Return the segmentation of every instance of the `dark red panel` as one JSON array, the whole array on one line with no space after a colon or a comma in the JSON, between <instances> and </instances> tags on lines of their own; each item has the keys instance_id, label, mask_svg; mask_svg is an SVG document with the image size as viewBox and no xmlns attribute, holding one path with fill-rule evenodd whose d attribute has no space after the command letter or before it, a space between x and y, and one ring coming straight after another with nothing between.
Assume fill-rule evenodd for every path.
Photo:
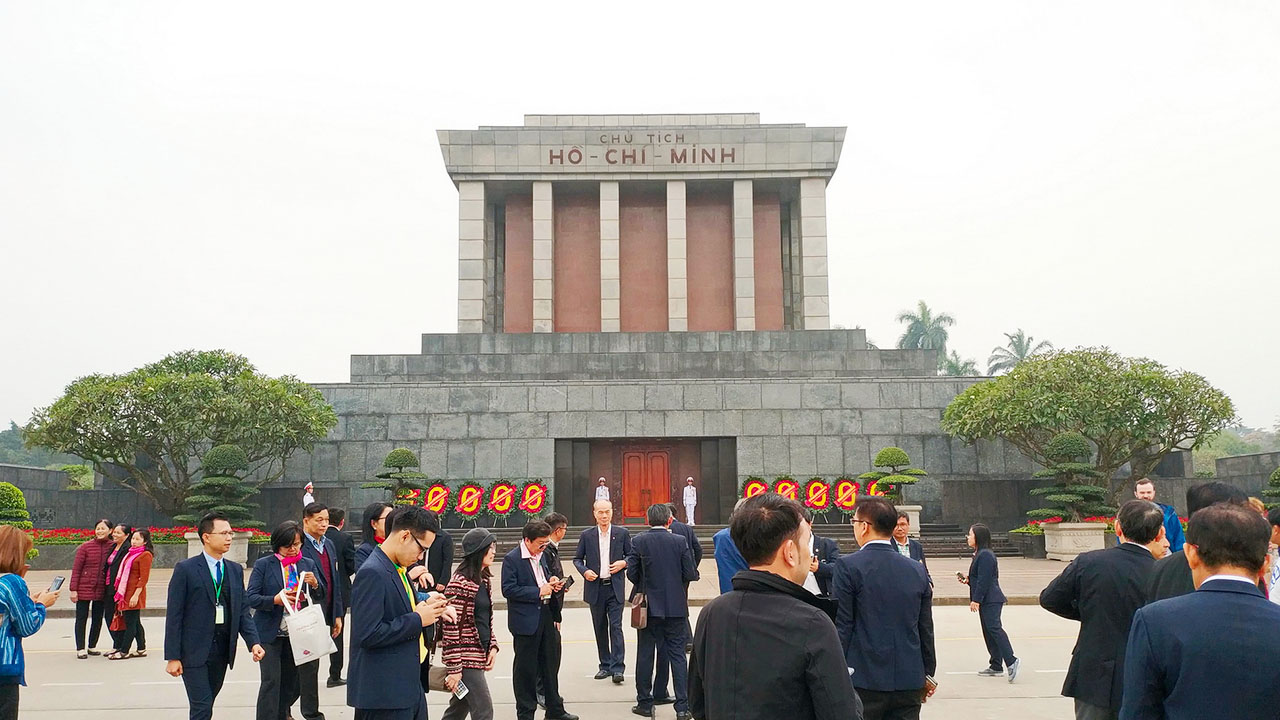
<instances>
[{"instance_id":1,"label":"dark red panel","mask_svg":"<svg viewBox=\"0 0 1280 720\"><path fill-rule=\"evenodd\" d=\"M553 190L554 240L554 312L556 332L597 332L601 330L600 245L600 206L598 190L570 190L555 186Z\"/></svg>"},{"instance_id":2,"label":"dark red panel","mask_svg":"<svg viewBox=\"0 0 1280 720\"><path fill-rule=\"evenodd\" d=\"M689 184L686 197L688 302L688 329L692 331L725 331L734 329L733 280L732 195L731 186L707 188Z\"/></svg>"},{"instance_id":3,"label":"dark red panel","mask_svg":"<svg viewBox=\"0 0 1280 720\"><path fill-rule=\"evenodd\" d=\"M665 192L661 190L650 191L629 190L623 183L619 197L620 267L621 284L620 293L620 326L622 331L666 331L668 327L668 312L666 206Z\"/></svg>"},{"instance_id":4,"label":"dark red panel","mask_svg":"<svg viewBox=\"0 0 1280 720\"><path fill-rule=\"evenodd\" d=\"M781 218L779 197L771 192L754 195L754 224L755 328L759 330L783 330L783 282L781 256Z\"/></svg>"},{"instance_id":5,"label":"dark red panel","mask_svg":"<svg viewBox=\"0 0 1280 720\"><path fill-rule=\"evenodd\" d=\"M509 333L532 332L533 328L532 297L532 203L530 195L516 195L507 197L505 215L504 293L503 301L504 319L504 331Z\"/></svg>"}]
</instances>

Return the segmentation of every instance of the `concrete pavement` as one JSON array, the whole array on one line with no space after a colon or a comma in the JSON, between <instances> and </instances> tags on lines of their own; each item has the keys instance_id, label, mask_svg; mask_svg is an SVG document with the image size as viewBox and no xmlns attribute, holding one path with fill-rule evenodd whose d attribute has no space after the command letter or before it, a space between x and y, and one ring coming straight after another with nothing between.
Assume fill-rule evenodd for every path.
<instances>
[{"instance_id":1,"label":"concrete pavement","mask_svg":"<svg viewBox=\"0 0 1280 720\"><path fill-rule=\"evenodd\" d=\"M1003 621L1024 667L1016 685L1003 678L978 677L975 672L987 664L977 616L960 607L940 607L935 610L940 689L923 710L922 717L950 720L1003 720L1010 717L1073 718L1071 701L1058 696L1079 625L1053 616L1037 607L1007 607ZM181 681L163 673L163 618L145 618L150 655L146 658L111 662L99 657L76 660L71 639L73 620L56 618L25 642L28 687L21 689L21 717L25 720L99 720L105 711L127 711L129 720L170 720L187 717L185 695ZM619 686L591 679L598 663L587 609L567 610L563 627L564 653L560 677L567 709L587 720L625 720L634 702L635 631L626 628L627 682ZM259 671L242 650L218 701L215 715L223 720L251 718L259 684ZM489 676L498 718L514 717L511 671L512 652L505 611L494 617L501 648L497 667ZM320 689L321 706L329 720L353 719L353 710L345 705L345 689ZM429 718L440 718L448 702L444 693L429 694ZM658 718L674 718L670 705L658 709ZM322 659L321 673L327 673L327 660Z\"/></svg>"}]
</instances>

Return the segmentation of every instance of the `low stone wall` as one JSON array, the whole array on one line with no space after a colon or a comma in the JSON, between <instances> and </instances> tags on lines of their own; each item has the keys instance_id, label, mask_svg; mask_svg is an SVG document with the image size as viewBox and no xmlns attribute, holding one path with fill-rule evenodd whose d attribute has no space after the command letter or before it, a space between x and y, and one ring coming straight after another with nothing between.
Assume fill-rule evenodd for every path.
<instances>
[{"instance_id":1,"label":"low stone wall","mask_svg":"<svg viewBox=\"0 0 1280 720\"><path fill-rule=\"evenodd\" d=\"M1215 478L1239 486L1251 495L1260 496L1261 491L1267 486L1270 474L1280 467L1280 452L1269 452L1227 457L1218 459L1215 464Z\"/></svg>"}]
</instances>

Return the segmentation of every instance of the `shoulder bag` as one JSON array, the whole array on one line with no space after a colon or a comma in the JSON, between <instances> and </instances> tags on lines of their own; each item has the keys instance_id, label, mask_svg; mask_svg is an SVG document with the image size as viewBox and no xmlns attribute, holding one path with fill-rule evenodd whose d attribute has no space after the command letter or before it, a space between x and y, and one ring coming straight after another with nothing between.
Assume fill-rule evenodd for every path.
<instances>
[{"instance_id":1,"label":"shoulder bag","mask_svg":"<svg viewBox=\"0 0 1280 720\"><path fill-rule=\"evenodd\" d=\"M647 628L648 612L647 598L644 590L644 586L647 582L647 574L643 556L638 556L641 564L641 584L631 598L631 627L635 629L643 629Z\"/></svg>"}]
</instances>

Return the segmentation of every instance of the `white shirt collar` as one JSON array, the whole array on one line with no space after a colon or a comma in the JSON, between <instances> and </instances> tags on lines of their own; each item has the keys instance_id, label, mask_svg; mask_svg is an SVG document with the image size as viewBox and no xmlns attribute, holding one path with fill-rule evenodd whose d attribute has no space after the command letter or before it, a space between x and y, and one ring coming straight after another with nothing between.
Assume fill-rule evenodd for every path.
<instances>
[{"instance_id":1,"label":"white shirt collar","mask_svg":"<svg viewBox=\"0 0 1280 720\"><path fill-rule=\"evenodd\" d=\"M527 544L522 540L520 543L521 553L521 557L525 559L536 559L541 557L541 553L534 555L529 549Z\"/></svg>"},{"instance_id":2,"label":"white shirt collar","mask_svg":"<svg viewBox=\"0 0 1280 720\"><path fill-rule=\"evenodd\" d=\"M866 542L863 546L868 546L872 544L884 544L889 545L891 540L879 539L875 539Z\"/></svg>"},{"instance_id":3,"label":"white shirt collar","mask_svg":"<svg viewBox=\"0 0 1280 720\"><path fill-rule=\"evenodd\" d=\"M1202 584L1218 580L1232 580L1252 585L1256 585L1255 581L1252 579L1236 575L1224 574L1218 574L1205 579L1205 580Z\"/></svg>"}]
</instances>

